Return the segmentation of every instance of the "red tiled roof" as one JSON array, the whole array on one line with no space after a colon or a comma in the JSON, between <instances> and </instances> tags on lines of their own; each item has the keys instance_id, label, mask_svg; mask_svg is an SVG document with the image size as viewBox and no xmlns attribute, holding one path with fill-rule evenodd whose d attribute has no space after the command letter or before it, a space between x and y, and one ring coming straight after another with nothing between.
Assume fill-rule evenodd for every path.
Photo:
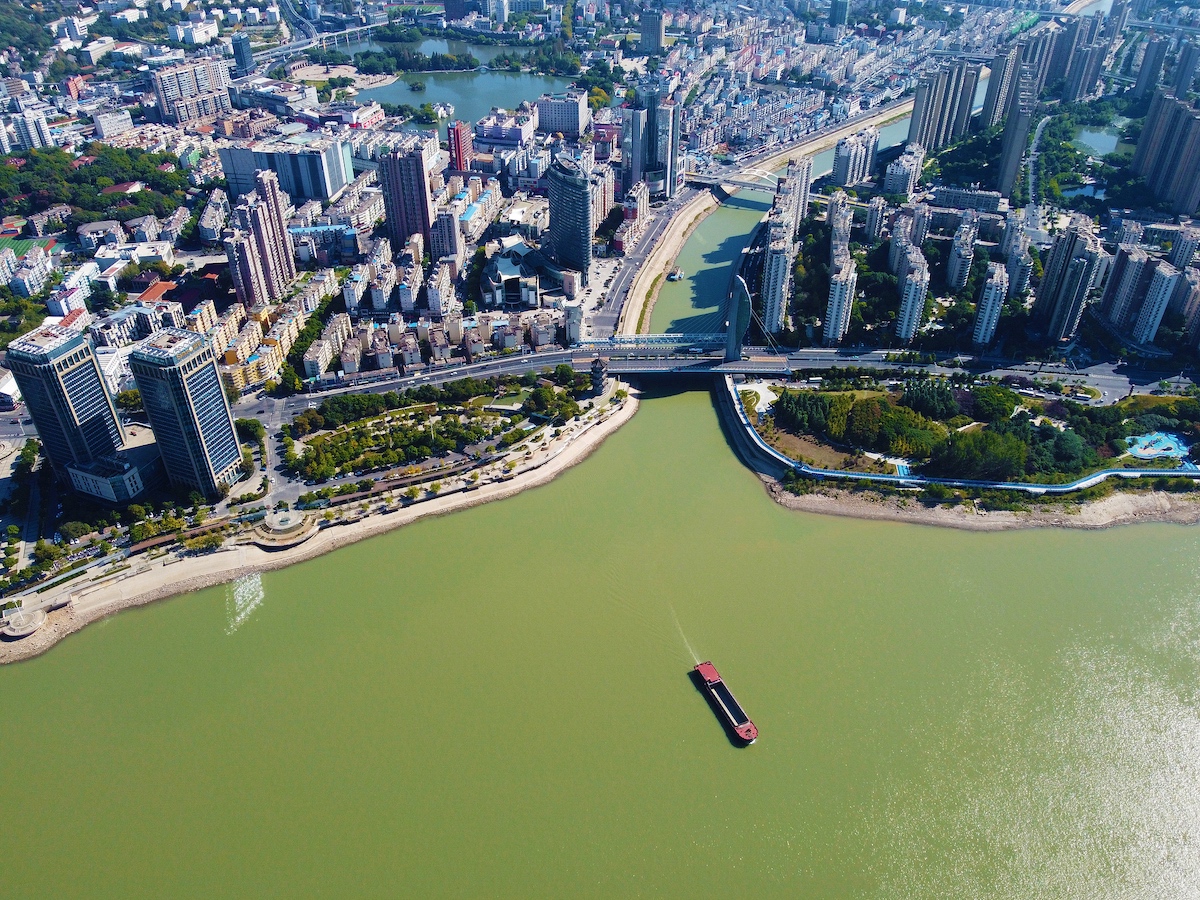
<instances>
[{"instance_id":1,"label":"red tiled roof","mask_svg":"<svg viewBox=\"0 0 1200 900\"><path fill-rule=\"evenodd\" d=\"M177 283L168 281L159 281L152 285L140 295L139 301L145 304L157 302L162 299L165 294L173 290L177 287Z\"/></svg>"}]
</instances>

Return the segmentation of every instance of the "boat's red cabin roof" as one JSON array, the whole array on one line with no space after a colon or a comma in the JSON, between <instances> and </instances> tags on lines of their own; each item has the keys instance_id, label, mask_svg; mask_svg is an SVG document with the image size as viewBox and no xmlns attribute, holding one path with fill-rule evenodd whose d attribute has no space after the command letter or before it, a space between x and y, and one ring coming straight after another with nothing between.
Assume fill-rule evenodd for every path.
<instances>
[{"instance_id":1,"label":"boat's red cabin roof","mask_svg":"<svg viewBox=\"0 0 1200 900\"><path fill-rule=\"evenodd\" d=\"M711 683L722 680L715 667L709 660L696 666L695 671L699 673L706 683Z\"/></svg>"}]
</instances>

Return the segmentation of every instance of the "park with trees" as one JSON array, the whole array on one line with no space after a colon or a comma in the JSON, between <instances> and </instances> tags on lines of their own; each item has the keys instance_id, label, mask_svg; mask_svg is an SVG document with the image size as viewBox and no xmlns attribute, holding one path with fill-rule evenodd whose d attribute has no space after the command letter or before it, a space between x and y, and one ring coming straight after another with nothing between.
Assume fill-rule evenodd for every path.
<instances>
[{"instance_id":1,"label":"park with trees","mask_svg":"<svg viewBox=\"0 0 1200 900\"><path fill-rule=\"evenodd\" d=\"M868 451L908 460L924 475L956 479L1062 484L1103 468L1148 466L1169 468L1180 464L1171 458L1146 461L1127 455L1129 438L1158 432L1176 435L1191 446L1200 443L1200 401L1192 397L1136 396L1108 406L1083 405L1067 398L1037 399L1019 393L1008 384L923 378L907 380L901 390L784 390L775 402L767 423L760 420L760 432L773 428L823 441L853 453Z\"/></svg>"}]
</instances>

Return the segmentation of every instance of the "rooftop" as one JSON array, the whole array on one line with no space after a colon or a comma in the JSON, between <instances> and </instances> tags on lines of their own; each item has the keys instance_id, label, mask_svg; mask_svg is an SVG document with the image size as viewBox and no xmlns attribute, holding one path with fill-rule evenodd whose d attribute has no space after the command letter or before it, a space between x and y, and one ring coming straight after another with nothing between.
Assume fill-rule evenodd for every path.
<instances>
[{"instance_id":1,"label":"rooftop","mask_svg":"<svg viewBox=\"0 0 1200 900\"><path fill-rule=\"evenodd\" d=\"M47 355L71 341L80 338L79 332L56 325L45 325L11 342L8 349L10 354L15 353L33 356L42 356Z\"/></svg>"},{"instance_id":2,"label":"rooftop","mask_svg":"<svg viewBox=\"0 0 1200 900\"><path fill-rule=\"evenodd\" d=\"M161 365L172 365L205 346L204 337L197 333L177 328L164 328L137 344L132 355L137 359Z\"/></svg>"}]
</instances>

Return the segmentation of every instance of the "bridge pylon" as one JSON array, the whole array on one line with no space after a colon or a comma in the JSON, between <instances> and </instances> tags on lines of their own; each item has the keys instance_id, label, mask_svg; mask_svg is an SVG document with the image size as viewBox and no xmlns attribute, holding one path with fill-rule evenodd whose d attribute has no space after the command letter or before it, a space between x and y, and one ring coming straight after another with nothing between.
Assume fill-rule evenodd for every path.
<instances>
[{"instance_id":1,"label":"bridge pylon","mask_svg":"<svg viewBox=\"0 0 1200 900\"><path fill-rule=\"evenodd\" d=\"M744 337L749 326L751 315L751 300L747 285L741 275L736 275L730 294L726 314L726 341L725 362L741 361Z\"/></svg>"}]
</instances>

